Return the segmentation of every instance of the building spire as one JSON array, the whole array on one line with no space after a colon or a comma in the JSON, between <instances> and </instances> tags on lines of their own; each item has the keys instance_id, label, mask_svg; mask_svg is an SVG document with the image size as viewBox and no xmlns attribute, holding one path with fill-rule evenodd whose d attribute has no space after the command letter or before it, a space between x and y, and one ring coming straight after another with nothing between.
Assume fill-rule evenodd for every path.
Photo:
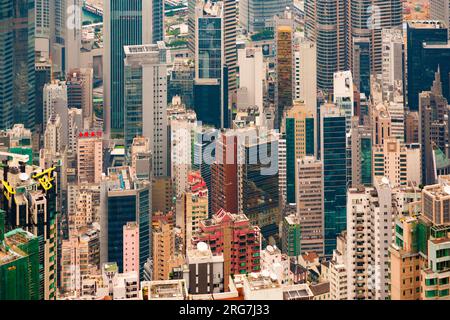
<instances>
[{"instance_id":1,"label":"building spire","mask_svg":"<svg viewBox=\"0 0 450 320\"><path fill-rule=\"evenodd\" d=\"M432 92L438 95L442 95L442 85L440 73L440 65L438 65L438 68L436 73L435 74L435 79L433 82L433 84L431 90Z\"/></svg>"}]
</instances>

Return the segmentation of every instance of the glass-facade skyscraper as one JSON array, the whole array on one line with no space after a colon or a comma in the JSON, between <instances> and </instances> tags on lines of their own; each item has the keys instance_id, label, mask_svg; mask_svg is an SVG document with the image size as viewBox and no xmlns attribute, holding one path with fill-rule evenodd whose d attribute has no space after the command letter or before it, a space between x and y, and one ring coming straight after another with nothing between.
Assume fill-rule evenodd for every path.
<instances>
[{"instance_id":1,"label":"glass-facade skyscraper","mask_svg":"<svg viewBox=\"0 0 450 320\"><path fill-rule=\"evenodd\" d=\"M161 0L150 1L138 0L109 0L104 2L104 61L103 76L104 90L105 124L106 132L111 134L112 137L122 137L124 133L124 46L146 44L151 44L163 39L163 18L164 7Z\"/></svg>"},{"instance_id":2,"label":"glass-facade skyscraper","mask_svg":"<svg viewBox=\"0 0 450 320\"><path fill-rule=\"evenodd\" d=\"M282 13L286 8L288 6L292 5L293 1L291 0L240 0L239 3L239 20L241 24L246 31L250 33L254 33L262 31L270 25L270 22L273 22L273 17Z\"/></svg>"},{"instance_id":3,"label":"glass-facade skyscraper","mask_svg":"<svg viewBox=\"0 0 450 320\"><path fill-rule=\"evenodd\" d=\"M280 221L280 198L278 184L279 177L278 168L278 140L273 137L269 136L267 138L259 139L256 141L250 141L242 146L243 163L239 165L238 184L239 212L242 212L250 219L251 223L260 227L262 235L266 240L271 236L276 237L278 234L278 225ZM262 160L261 156L266 157L271 161Z\"/></svg>"},{"instance_id":4,"label":"glass-facade skyscraper","mask_svg":"<svg viewBox=\"0 0 450 320\"><path fill-rule=\"evenodd\" d=\"M35 37L34 33L35 27L35 4L34 0L9 0L0 2L0 22L2 26L0 33L0 45L2 52L0 56L0 112L2 116L0 118L0 129L10 128L15 123L23 123L25 127L34 130L35 114L35 93L34 89L35 83Z\"/></svg>"},{"instance_id":5,"label":"glass-facade skyscraper","mask_svg":"<svg viewBox=\"0 0 450 320\"><path fill-rule=\"evenodd\" d=\"M225 33L223 29L224 25L223 8L217 8L215 12L204 11L203 4L198 4L196 12L195 31L195 54L196 62L194 86L194 109L197 115L197 119L203 123L218 128L225 128L229 126L228 95L228 71L223 53L225 49Z\"/></svg>"},{"instance_id":6,"label":"glass-facade skyscraper","mask_svg":"<svg viewBox=\"0 0 450 320\"><path fill-rule=\"evenodd\" d=\"M346 139L346 119L345 112L338 107L332 104L326 104L321 106L321 155L323 164L324 194L324 230L325 240L324 244L325 250L325 255L331 255L336 246L336 238L342 231L346 229L346 206L347 178L347 162Z\"/></svg>"},{"instance_id":7,"label":"glass-facade skyscraper","mask_svg":"<svg viewBox=\"0 0 450 320\"><path fill-rule=\"evenodd\" d=\"M418 111L419 107L419 94L420 92L429 90L433 83L435 73L440 65L443 94L448 100L449 86L449 78L448 74L449 70L448 55L443 54L449 50L447 43L448 31L445 25L438 21L410 21L407 25L407 102L408 106L411 111ZM423 47L425 42L428 48Z\"/></svg>"},{"instance_id":8,"label":"glass-facade skyscraper","mask_svg":"<svg viewBox=\"0 0 450 320\"><path fill-rule=\"evenodd\" d=\"M132 180L127 167L109 168L109 177L113 177L105 184L107 191L105 189L107 216L106 220L107 228L107 253L108 261L118 262L119 272L123 272L123 227L129 222L136 222L139 226L139 273L141 280L143 279L144 265L151 256L152 241L151 240L151 183L143 181Z\"/></svg>"}]
</instances>

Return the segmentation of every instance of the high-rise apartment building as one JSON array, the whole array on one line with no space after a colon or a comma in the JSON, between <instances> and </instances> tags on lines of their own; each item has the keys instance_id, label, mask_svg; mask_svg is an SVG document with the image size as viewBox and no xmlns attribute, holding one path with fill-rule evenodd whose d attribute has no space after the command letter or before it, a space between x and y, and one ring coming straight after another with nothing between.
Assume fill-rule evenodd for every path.
<instances>
[{"instance_id":1,"label":"high-rise apartment building","mask_svg":"<svg viewBox=\"0 0 450 320\"><path fill-rule=\"evenodd\" d=\"M421 159L420 146L416 145L405 145L396 138L394 137L384 139L383 144L373 146L372 154L372 170L373 178L380 177L387 177L393 187L405 186L409 184L419 185L421 182L421 177L417 169L421 167Z\"/></svg>"},{"instance_id":2,"label":"high-rise apartment building","mask_svg":"<svg viewBox=\"0 0 450 320\"><path fill-rule=\"evenodd\" d=\"M93 227L85 227L81 229L76 233L71 234L68 240L62 240L61 249L61 254L59 258L59 264L61 265L60 278L60 289L62 293L73 294L81 293L81 286L83 278L99 271L100 269L100 231L97 227L91 226Z\"/></svg>"},{"instance_id":3,"label":"high-rise apartment building","mask_svg":"<svg viewBox=\"0 0 450 320\"><path fill-rule=\"evenodd\" d=\"M54 81L44 85L43 94L43 121L44 131L45 131L47 123L50 117L54 114L59 114L62 121L67 122L68 107L67 102L67 86L65 82L61 81Z\"/></svg>"},{"instance_id":4,"label":"high-rise apartment building","mask_svg":"<svg viewBox=\"0 0 450 320\"><path fill-rule=\"evenodd\" d=\"M160 219L153 228L152 234L153 238L153 280L169 280L169 275L172 270L171 268L172 266L170 262L175 256L175 236L172 225L166 221Z\"/></svg>"},{"instance_id":5,"label":"high-rise apartment building","mask_svg":"<svg viewBox=\"0 0 450 320\"><path fill-rule=\"evenodd\" d=\"M135 137L130 149L131 159L131 168L138 179L151 180L152 176L152 157L150 149L150 142L148 138L144 137Z\"/></svg>"},{"instance_id":6,"label":"high-rise apartment building","mask_svg":"<svg viewBox=\"0 0 450 320\"><path fill-rule=\"evenodd\" d=\"M386 300L389 296L389 254L388 249L393 236L392 188L388 179L384 177L375 179L375 187L350 188L348 192L347 213L347 285L348 294L346 299L367 299Z\"/></svg>"},{"instance_id":7,"label":"high-rise apartment building","mask_svg":"<svg viewBox=\"0 0 450 320\"><path fill-rule=\"evenodd\" d=\"M300 232L301 242L300 240L301 253L310 252L315 252L319 255L324 254L324 226L323 187L322 162L311 156L307 156L297 160L297 167L296 182L297 186L296 197L297 213L300 224Z\"/></svg>"},{"instance_id":8,"label":"high-rise apartment building","mask_svg":"<svg viewBox=\"0 0 450 320\"><path fill-rule=\"evenodd\" d=\"M239 83L239 90L247 89L247 93L246 106L256 106L257 110L261 113L263 112L264 102L263 94L264 90L264 84L266 76L266 69L263 60L262 48L254 47L246 47L238 50ZM238 101L238 105L242 102Z\"/></svg>"},{"instance_id":9,"label":"high-rise apartment building","mask_svg":"<svg viewBox=\"0 0 450 320\"><path fill-rule=\"evenodd\" d=\"M395 239L390 248L391 262L391 298L398 300L448 300L449 294L449 275L448 266L450 258L448 251L450 243L448 236L449 229L448 224L448 210L444 209L448 205L449 197L448 186L449 176L440 176L437 184L428 186L423 189L421 195L416 196L416 201L410 204L409 208L402 213L396 220L395 227Z\"/></svg>"},{"instance_id":10,"label":"high-rise apartment building","mask_svg":"<svg viewBox=\"0 0 450 320\"><path fill-rule=\"evenodd\" d=\"M311 107L315 114L317 113L316 109L317 103L317 47L315 43L306 39L302 38L298 46L294 47L295 80L294 85L295 90L294 99L297 100L303 100L306 105Z\"/></svg>"},{"instance_id":11,"label":"high-rise apartment building","mask_svg":"<svg viewBox=\"0 0 450 320\"><path fill-rule=\"evenodd\" d=\"M386 97L386 93L393 90L399 83L403 88L404 78L404 39L402 29L382 29L382 54L383 58L382 63L382 84L383 96Z\"/></svg>"},{"instance_id":12,"label":"high-rise apartment building","mask_svg":"<svg viewBox=\"0 0 450 320\"><path fill-rule=\"evenodd\" d=\"M205 182L198 171L191 171L188 176L188 188L177 200L177 206L176 210L177 216L176 220L178 225L180 226L183 237L183 244L185 249L188 249L192 236L199 228L200 221L204 220L208 218L208 198L209 193Z\"/></svg>"},{"instance_id":13,"label":"high-rise apartment building","mask_svg":"<svg viewBox=\"0 0 450 320\"><path fill-rule=\"evenodd\" d=\"M197 125L195 111L188 109L183 105L180 105L179 99L174 98L172 101L172 105L167 111L170 140L170 151L171 175L175 189L176 196L179 197L186 189L188 185L188 177L189 173L192 168L192 158L193 160L192 149L195 129Z\"/></svg>"},{"instance_id":14,"label":"high-rise apartment building","mask_svg":"<svg viewBox=\"0 0 450 320\"><path fill-rule=\"evenodd\" d=\"M345 230L342 234L337 237L337 247L333 251L333 255L330 261L328 272L328 276L330 284L330 300L347 300L347 256L346 247L347 241L346 237L347 235Z\"/></svg>"},{"instance_id":15,"label":"high-rise apartment building","mask_svg":"<svg viewBox=\"0 0 450 320\"><path fill-rule=\"evenodd\" d=\"M197 244L202 241L209 245L213 255L223 254L224 282L224 287L227 291L230 276L236 274L243 274L260 270L260 262L259 253L261 248L260 231L259 227L252 224L248 218L242 214L232 214L223 210L219 210L211 219L200 221L198 231L193 234L192 243Z\"/></svg>"},{"instance_id":16,"label":"high-rise apartment building","mask_svg":"<svg viewBox=\"0 0 450 320\"><path fill-rule=\"evenodd\" d=\"M77 145L77 165L78 183L82 184L85 183L100 183L102 178L103 166L103 147L102 132L88 131L79 133Z\"/></svg>"}]
</instances>

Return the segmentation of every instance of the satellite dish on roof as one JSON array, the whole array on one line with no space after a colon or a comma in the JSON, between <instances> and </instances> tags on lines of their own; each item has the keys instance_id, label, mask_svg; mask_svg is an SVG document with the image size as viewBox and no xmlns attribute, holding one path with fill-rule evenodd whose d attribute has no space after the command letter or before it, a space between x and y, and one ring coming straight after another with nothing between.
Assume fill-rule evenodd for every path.
<instances>
[{"instance_id":1,"label":"satellite dish on roof","mask_svg":"<svg viewBox=\"0 0 450 320\"><path fill-rule=\"evenodd\" d=\"M197 250L203 252L208 250L208 245L204 242L200 242L198 243L197 244Z\"/></svg>"},{"instance_id":2,"label":"satellite dish on roof","mask_svg":"<svg viewBox=\"0 0 450 320\"><path fill-rule=\"evenodd\" d=\"M382 177L381 182L384 184L389 184L389 179L386 177Z\"/></svg>"},{"instance_id":3,"label":"satellite dish on roof","mask_svg":"<svg viewBox=\"0 0 450 320\"><path fill-rule=\"evenodd\" d=\"M19 179L22 181L27 181L29 179L29 175L26 173L20 173L19 175Z\"/></svg>"},{"instance_id":4,"label":"satellite dish on roof","mask_svg":"<svg viewBox=\"0 0 450 320\"><path fill-rule=\"evenodd\" d=\"M268 245L266 248L267 251L271 253L275 250L274 249L271 245Z\"/></svg>"},{"instance_id":5,"label":"satellite dish on roof","mask_svg":"<svg viewBox=\"0 0 450 320\"><path fill-rule=\"evenodd\" d=\"M273 281L277 281L278 278L276 274L275 273L271 273L270 276L271 280Z\"/></svg>"},{"instance_id":6,"label":"satellite dish on roof","mask_svg":"<svg viewBox=\"0 0 450 320\"><path fill-rule=\"evenodd\" d=\"M450 195L450 186L446 185L443 189L446 194Z\"/></svg>"}]
</instances>

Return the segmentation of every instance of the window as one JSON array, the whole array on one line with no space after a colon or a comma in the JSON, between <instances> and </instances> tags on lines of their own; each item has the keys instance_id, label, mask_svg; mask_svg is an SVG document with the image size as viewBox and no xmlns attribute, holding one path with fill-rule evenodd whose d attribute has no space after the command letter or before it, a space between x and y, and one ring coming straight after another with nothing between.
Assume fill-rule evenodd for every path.
<instances>
[{"instance_id":1,"label":"window","mask_svg":"<svg viewBox=\"0 0 450 320\"><path fill-rule=\"evenodd\" d=\"M432 298L437 296L437 290L430 290L425 292L425 297L428 298Z\"/></svg>"}]
</instances>

